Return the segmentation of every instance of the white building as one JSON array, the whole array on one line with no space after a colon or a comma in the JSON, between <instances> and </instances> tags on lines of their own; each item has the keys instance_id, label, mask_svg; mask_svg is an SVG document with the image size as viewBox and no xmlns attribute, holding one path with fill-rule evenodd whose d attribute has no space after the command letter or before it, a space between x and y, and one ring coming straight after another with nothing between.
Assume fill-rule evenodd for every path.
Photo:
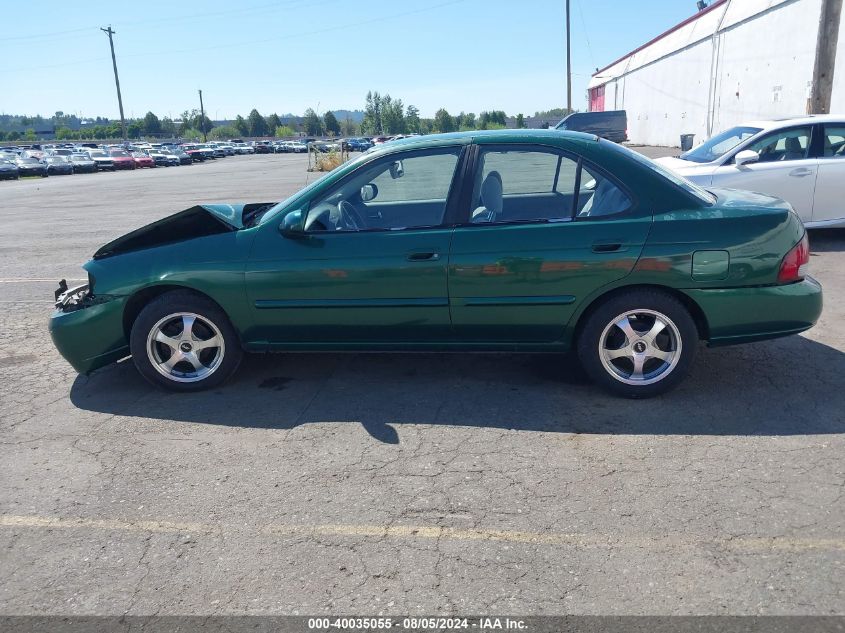
<instances>
[{"instance_id":1,"label":"white building","mask_svg":"<svg viewBox=\"0 0 845 633\"><path fill-rule=\"evenodd\" d=\"M716 0L710 6L594 74L588 86L589 110L627 110L629 138L633 143L676 146L682 133L696 134L696 143L717 132L745 121L805 114L809 111L818 47L828 47L826 69L833 62L832 90L828 85L830 112L845 113L845 19L838 19L842 0ZM836 46L836 32L841 46Z\"/></svg>"}]
</instances>

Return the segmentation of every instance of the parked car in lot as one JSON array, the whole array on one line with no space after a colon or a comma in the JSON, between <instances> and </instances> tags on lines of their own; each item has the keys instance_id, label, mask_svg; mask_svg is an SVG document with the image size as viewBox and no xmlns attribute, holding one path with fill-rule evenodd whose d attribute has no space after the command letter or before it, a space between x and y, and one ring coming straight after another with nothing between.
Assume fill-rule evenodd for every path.
<instances>
[{"instance_id":1,"label":"parked car in lot","mask_svg":"<svg viewBox=\"0 0 845 633\"><path fill-rule=\"evenodd\" d=\"M845 227L845 206L843 202L845 187L845 116L826 115L751 122L728 129L675 158L664 158L657 161L700 185L746 189L782 198L791 204L808 228Z\"/></svg>"},{"instance_id":2,"label":"parked car in lot","mask_svg":"<svg viewBox=\"0 0 845 633\"><path fill-rule=\"evenodd\" d=\"M263 154L272 153L273 149L269 142L256 142L253 148L255 154Z\"/></svg>"},{"instance_id":3,"label":"parked car in lot","mask_svg":"<svg viewBox=\"0 0 845 633\"><path fill-rule=\"evenodd\" d=\"M557 124L556 129L589 133L614 142L620 143L628 140L627 131L627 115L625 110L618 110L614 111L584 112L571 113Z\"/></svg>"},{"instance_id":4,"label":"parked car in lot","mask_svg":"<svg viewBox=\"0 0 845 633\"><path fill-rule=\"evenodd\" d=\"M206 150L204 150L198 146L190 144L182 145L182 150L191 158L192 162L202 162L209 158L213 158L213 155L209 157Z\"/></svg>"},{"instance_id":5,"label":"parked car in lot","mask_svg":"<svg viewBox=\"0 0 845 633\"><path fill-rule=\"evenodd\" d=\"M70 290L61 282L49 330L60 353L81 373L131 355L140 373L152 383L183 392L216 386L235 371L244 351L368 349L555 351L576 350L589 376L611 392L628 397L651 397L675 387L689 371L700 341L721 345L779 337L807 330L818 320L822 305L822 289L807 273L809 247L803 223L785 201L743 191L701 188L625 147L587 135L549 130L511 130L438 135L397 141L351 160L281 203L200 204L132 232L101 247L86 265L90 283Z\"/></svg>"},{"instance_id":6,"label":"parked car in lot","mask_svg":"<svg viewBox=\"0 0 845 633\"><path fill-rule=\"evenodd\" d=\"M112 150L108 152L113 162L115 169L130 169L134 170L137 166L134 158L131 154L124 150Z\"/></svg>"},{"instance_id":7,"label":"parked car in lot","mask_svg":"<svg viewBox=\"0 0 845 633\"><path fill-rule=\"evenodd\" d=\"M56 155L45 156L43 161L47 168L48 175L72 175L74 172L72 163L64 156Z\"/></svg>"},{"instance_id":8,"label":"parked car in lot","mask_svg":"<svg viewBox=\"0 0 845 633\"><path fill-rule=\"evenodd\" d=\"M144 151L138 151L130 153L134 160L136 168L145 168L143 167L154 168L156 165L154 159L148 154Z\"/></svg>"},{"instance_id":9,"label":"parked car in lot","mask_svg":"<svg viewBox=\"0 0 845 633\"><path fill-rule=\"evenodd\" d=\"M180 165L178 159L174 157L170 158L165 154L159 151L151 151L149 156L154 162L156 167L164 167L176 165Z\"/></svg>"},{"instance_id":10,"label":"parked car in lot","mask_svg":"<svg viewBox=\"0 0 845 633\"><path fill-rule=\"evenodd\" d=\"M245 142L233 142L233 145L237 154L245 155L248 154L254 154L254 149Z\"/></svg>"},{"instance_id":11,"label":"parked car in lot","mask_svg":"<svg viewBox=\"0 0 845 633\"><path fill-rule=\"evenodd\" d=\"M47 165L37 158L21 156L16 160L16 164L20 176L38 176L47 177L48 175Z\"/></svg>"},{"instance_id":12,"label":"parked car in lot","mask_svg":"<svg viewBox=\"0 0 845 633\"><path fill-rule=\"evenodd\" d=\"M190 165L193 161L192 157L180 148L178 147L170 147L162 150L172 159L176 159L176 165Z\"/></svg>"},{"instance_id":13,"label":"parked car in lot","mask_svg":"<svg viewBox=\"0 0 845 633\"><path fill-rule=\"evenodd\" d=\"M305 143L298 141L289 141L287 146L290 153L303 153L307 152L307 146Z\"/></svg>"},{"instance_id":14,"label":"parked car in lot","mask_svg":"<svg viewBox=\"0 0 845 633\"><path fill-rule=\"evenodd\" d=\"M17 180L19 177L19 171L17 166L13 160L6 159L0 155L0 180L7 179L12 179Z\"/></svg>"},{"instance_id":15,"label":"parked car in lot","mask_svg":"<svg viewBox=\"0 0 845 633\"><path fill-rule=\"evenodd\" d=\"M69 158L74 173L95 173L97 170L97 163L86 154L81 154L77 153L71 155Z\"/></svg>"},{"instance_id":16,"label":"parked car in lot","mask_svg":"<svg viewBox=\"0 0 845 633\"><path fill-rule=\"evenodd\" d=\"M112 156L107 152L103 150L92 150L87 153L96 164L98 171L115 171L116 167Z\"/></svg>"}]
</instances>

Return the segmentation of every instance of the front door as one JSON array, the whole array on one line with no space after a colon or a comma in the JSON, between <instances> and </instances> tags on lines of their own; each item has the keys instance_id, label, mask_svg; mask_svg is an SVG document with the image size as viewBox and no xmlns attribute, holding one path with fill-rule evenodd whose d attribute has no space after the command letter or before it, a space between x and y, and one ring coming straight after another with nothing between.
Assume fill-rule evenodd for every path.
<instances>
[{"instance_id":1,"label":"front door","mask_svg":"<svg viewBox=\"0 0 845 633\"><path fill-rule=\"evenodd\" d=\"M749 190L784 199L792 205L803 221L810 222L813 211L813 200L819 161L810 157L811 137L811 125L775 131L765 136L740 150L751 150L760 154L757 162L737 166L732 161L715 169L712 181L713 187L725 187Z\"/></svg>"},{"instance_id":2,"label":"front door","mask_svg":"<svg viewBox=\"0 0 845 633\"><path fill-rule=\"evenodd\" d=\"M258 235L246 277L248 297L253 308L256 328L253 338L267 341L271 346L290 347L320 343L337 346L343 343L422 343L449 339L450 329L446 266L452 229L441 226L461 152L460 147L393 154L361 166L326 193L308 203L303 235L283 236L275 227Z\"/></svg>"},{"instance_id":3,"label":"front door","mask_svg":"<svg viewBox=\"0 0 845 633\"><path fill-rule=\"evenodd\" d=\"M577 158L547 148L527 146L515 147L481 145L479 153L469 222L455 229L449 263L449 286L453 326L458 341L487 343L550 342L559 340L579 303L594 290L628 274L639 257L653 219L650 213L634 213L631 200L620 185L597 167L579 163Z\"/></svg>"}]
</instances>

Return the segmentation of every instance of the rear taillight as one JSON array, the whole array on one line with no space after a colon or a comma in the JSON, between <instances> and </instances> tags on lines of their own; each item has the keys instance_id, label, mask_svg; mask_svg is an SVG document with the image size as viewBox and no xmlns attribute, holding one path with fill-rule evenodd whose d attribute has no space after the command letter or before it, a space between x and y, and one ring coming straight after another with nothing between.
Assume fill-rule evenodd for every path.
<instances>
[{"instance_id":1,"label":"rear taillight","mask_svg":"<svg viewBox=\"0 0 845 633\"><path fill-rule=\"evenodd\" d=\"M778 275L778 283L790 283L802 280L806 274L806 269L809 263L810 253L808 237L806 231L801 239L786 255L782 261Z\"/></svg>"}]
</instances>

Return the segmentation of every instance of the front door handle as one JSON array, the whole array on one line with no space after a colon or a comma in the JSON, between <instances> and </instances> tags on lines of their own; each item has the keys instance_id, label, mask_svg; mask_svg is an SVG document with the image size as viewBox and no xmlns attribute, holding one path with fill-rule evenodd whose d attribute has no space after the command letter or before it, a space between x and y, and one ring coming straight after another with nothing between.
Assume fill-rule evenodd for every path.
<instances>
[{"instance_id":1,"label":"front door handle","mask_svg":"<svg viewBox=\"0 0 845 633\"><path fill-rule=\"evenodd\" d=\"M433 261L439 260L440 256L439 252L429 251L417 251L407 254L407 260L412 262L416 262Z\"/></svg>"},{"instance_id":2,"label":"front door handle","mask_svg":"<svg viewBox=\"0 0 845 633\"><path fill-rule=\"evenodd\" d=\"M789 176L796 177L802 177L811 175L815 172L808 168L796 168L789 172Z\"/></svg>"},{"instance_id":3,"label":"front door handle","mask_svg":"<svg viewBox=\"0 0 845 633\"><path fill-rule=\"evenodd\" d=\"M592 251L596 253L607 253L616 252L622 249L622 242L595 242L592 246Z\"/></svg>"}]
</instances>

